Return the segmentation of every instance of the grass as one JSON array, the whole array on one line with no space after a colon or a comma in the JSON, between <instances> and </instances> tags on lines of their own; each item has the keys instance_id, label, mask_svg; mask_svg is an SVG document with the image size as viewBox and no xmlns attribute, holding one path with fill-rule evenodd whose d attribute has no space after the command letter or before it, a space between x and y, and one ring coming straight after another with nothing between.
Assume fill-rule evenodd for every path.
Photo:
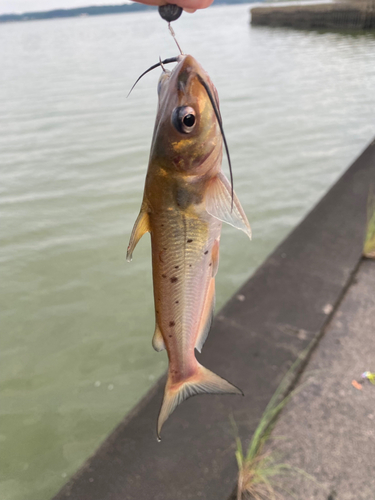
<instances>
[{"instance_id":1,"label":"grass","mask_svg":"<svg viewBox=\"0 0 375 500\"><path fill-rule=\"evenodd\" d=\"M265 451L265 444L269 439L277 418L281 411L295 393L303 387L303 385L288 394L286 397L282 397L288 390L290 386L292 377L296 373L307 353L309 349L308 347L298 358L289 370L282 380L268 404L256 429L253 435L248 448L246 452L244 452L241 440L237 435L236 440L236 457L239 471L237 493L237 500L251 499L254 500L276 500L282 497L275 490L276 484L274 478L282 475L286 473L299 473L310 479L314 480L314 478L302 470L283 463L278 463L275 455L269 450ZM293 496L290 491L288 496Z\"/></svg>"},{"instance_id":2,"label":"grass","mask_svg":"<svg viewBox=\"0 0 375 500\"><path fill-rule=\"evenodd\" d=\"M367 258L375 258L375 196L374 187L372 186L368 197L367 210L367 219L366 232L364 246L363 255Z\"/></svg>"}]
</instances>

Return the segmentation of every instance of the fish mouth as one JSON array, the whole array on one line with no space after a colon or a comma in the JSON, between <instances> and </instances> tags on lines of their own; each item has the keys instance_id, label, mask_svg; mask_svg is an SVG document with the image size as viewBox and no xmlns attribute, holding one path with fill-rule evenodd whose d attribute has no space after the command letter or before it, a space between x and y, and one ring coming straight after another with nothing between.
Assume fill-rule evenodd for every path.
<instances>
[{"instance_id":1,"label":"fish mouth","mask_svg":"<svg viewBox=\"0 0 375 500\"><path fill-rule=\"evenodd\" d=\"M175 75L177 82L177 90L181 92L185 93L188 86L192 78L196 77L202 73L202 69L198 63L193 57L189 55L184 55L180 60L177 65L171 73Z\"/></svg>"},{"instance_id":2,"label":"fish mouth","mask_svg":"<svg viewBox=\"0 0 375 500\"><path fill-rule=\"evenodd\" d=\"M160 59L158 63L155 64L150 67L139 76L131 88L127 96L128 97L139 81L144 76L149 72L156 68L161 67L164 73L176 75L178 80L177 87L178 90L183 90L186 86L190 75L199 75L202 73L202 69L197 61L190 55L180 54L180 55L162 60ZM171 63L178 63L173 69L171 73L166 70L164 66Z\"/></svg>"}]
</instances>

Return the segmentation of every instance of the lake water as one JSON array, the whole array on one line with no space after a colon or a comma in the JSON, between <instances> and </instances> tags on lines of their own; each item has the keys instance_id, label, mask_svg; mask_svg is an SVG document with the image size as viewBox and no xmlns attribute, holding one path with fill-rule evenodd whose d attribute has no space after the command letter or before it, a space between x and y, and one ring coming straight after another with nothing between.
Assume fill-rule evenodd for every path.
<instances>
[{"instance_id":1,"label":"lake water","mask_svg":"<svg viewBox=\"0 0 375 500\"><path fill-rule=\"evenodd\" d=\"M130 264L124 260L129 236L140 205L156 106L158 70L143 79L128 100L125 96L138 75L161 57L171 57L177 53L166 25L154 11L134 14L0 25L0 46L1 284L1 499L6 500L48 500L166 369L166 355L152 350L153 312L149 237L142 239ZM294 31L249 26L248 5L216 7L193 15L184 14L174 26L183 49L196 57L211 76L219 91L223 118L233 164L236 190L253 228L253 242L229 226L223 229L220 267L217 282L217 302L219 308L312 207L368 143L375 134L375 40L374 36Z\"/></svg>"}]
</instances>

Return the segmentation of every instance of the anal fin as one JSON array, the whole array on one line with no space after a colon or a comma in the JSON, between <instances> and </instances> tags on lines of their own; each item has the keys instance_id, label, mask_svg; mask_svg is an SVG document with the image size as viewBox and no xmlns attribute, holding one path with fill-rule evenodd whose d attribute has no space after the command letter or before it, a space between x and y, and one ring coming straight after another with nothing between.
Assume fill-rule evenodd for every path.
<instances>
[{"instance_id":1,"label":"anal fin","mask_svg":"<svg viewBox=\"0 0 375 500\"><path fill-rule=\"evenodd\" d=\"M215 302L215 279L211 278L203 310L198 330L198 334L196 342L195 347L200 353L206 340L211 327L213 317Z\"/></svg>"},{"instance_id":2,"label":"anal fin","mask_svg":"<svg viewBox=\"0 0 375 500\"><path fill-rule=\"evenodd\" d=\"M217 273L219 264L219 250L220 240L218 239L214 242L212 250L212 257L211 255L212 261L212 277L215 277Z\"/></svg>"}]
</instances>

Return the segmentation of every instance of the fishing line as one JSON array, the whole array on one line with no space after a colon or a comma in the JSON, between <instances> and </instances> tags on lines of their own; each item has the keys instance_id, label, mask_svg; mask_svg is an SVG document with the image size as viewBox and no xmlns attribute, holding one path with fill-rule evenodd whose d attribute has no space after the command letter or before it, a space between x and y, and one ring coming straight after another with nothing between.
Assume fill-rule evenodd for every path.
<instances>
[{"instance_id":1,"label":"fishing line","mask_svg":"<svg viewBox=\"0 0 375 500\"><path fill-rule=\"evenodd\" d=\"M168 27L171 34L179 50L181 55L183 55L182 49L181 48L178 42L174 31L170 23L168 23Z\"/></svg>"},{"instance_id":2,"label":"fishing line","mask_svg":"<svg viewBox=\"0 0 375 500\"><path fill-rule=\"evenodd\" d=\"M213 95L208 85L198 73L197 77L199 81L205 89L212 105L215 114L218 121L224 144L228 161L230 174L231 188L231 210L233 210L234 190L234 186L232 168L230 156L228 147L222 124L221 116L217 106Z\"/></svg>"},{"instance_id":3,"label":"fishing line","mask_svg":"<svg viewBox=\"0 0 375 500\"><path fill-rule=\"evenodd\" d=\"M184 55L180 46L178 42L174 31L171 25L171 23L179 18L184 10L180 6L173 4L167 4L158 7L158 11L161 17L168 22L168 27L171 34L179 50L181 55ZM161 61L159 56L159 63L152 66L138 77L138 78L130 90L127 96L128 97L136 85L143 76L157 67L161 67L165 73L163 65L175 62L179 62L178 61L179 56L170 58Z\"/></svg>"},{"instance_id":4,"label":"fishing line","mask_svg":"<svg viewBox=\"0 0 375 500\"><path fill-rule=\"evenodd\" d=\"M182 50L178 42L174 31L170 23L178 19L181 15L183 10L180 6L173 4L168 4L159 6L158 11L161 17L168 22L168 27L171 34L179 50L181 55L183 55Z\"/></svg>"}]
</instances>

